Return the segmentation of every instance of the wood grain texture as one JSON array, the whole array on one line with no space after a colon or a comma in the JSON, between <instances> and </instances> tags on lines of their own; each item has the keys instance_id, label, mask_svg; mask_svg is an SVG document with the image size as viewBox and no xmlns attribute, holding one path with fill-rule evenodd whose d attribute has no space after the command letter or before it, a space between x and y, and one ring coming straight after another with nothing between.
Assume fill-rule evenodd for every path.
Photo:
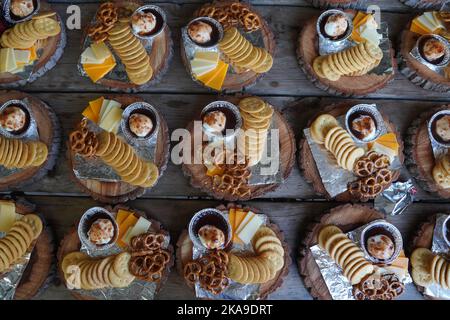
<instances>
[{"instance_id":1,"label":"wood grain texture","mask_svg":"<svg viewBox=\"0 0 450 320\"><path fill-rule=\"evenodd\" d=\"M310 148L308 142L303 134L299 142L299 164L302 172L306 180L312 183L314 189L317 193L325 195L326 199L331 199L323 184L320 174L316 165ZM349 108L353 106L353 104L348 102L343 102L328 106L324 110L319 112L317 116L321 114L328 113L336 117L340 116L345 114ZM386 116L382 114L388 131L395 133L399 144L399 159L400 163L404 163L403 146L402 139L395 126ZM337 201L347 202L351 201L355 201L348 191L340 194L335 197ZM393 171L392 181L396 181L400 175L400 171ZM310 126L316 117L314 117L309 122L308 127ZM357 178L355 175L355 181Z\"/></svg>"},{"instance_id":2,"label":"wood grain texture","mask_svg":"<svg viewBox=\"0 0 450 320\"><path fill-rule=\"evenodd\" d=\"M436 184L433 177L432 172L435 165L435 160L428 132L427 122L433 114L441 110L450 109L449 105L432 108L433 109L422 114L413 122L407 132L406 140L406 148L405 152L407 157L406 164L408 169L420 186L425 190L429 192L434 193L445 199L450 199L450 189L445 189Z\"/></svg>"},{"instance_id":3,"label":"wood grain texture","mask_svg":"<svg viewBox=\"0 0 450 320\"><path fill-rule=\"evenodd\" d=\"M89 194L95 199L101 202L108 203L122 203L130 200L135 199L145 193L145 188L134 186L124 182L108 182L92 179L81 179L76 176L73 170L71 170L71 177L80 187L85 192ZM163 174L167 166L169 158L169 134L167 124L164 118L160 114L160 125L156 145L156 153L153 161L159 170L159 175L158 180ZM133 103L143 101L142 99L137 96L125 95L109 95L104 98L115 100L122 104L123 108ZM73 162L74 152L68 150L68 158L70 167L73 168ZM152 188L156 186L157 182L156 183Z\"/></svg>"},{"instance_id":4,"label":"wood grain texture","mask_svg":"<svg viewBox=\"0 0 450 320\"><path fill-rule=\"evenodd\" d=\"M415 9L426 10L439 10L444 5L445 1L443 0L398 0L401 2L406 5Z\"/></svg>"},{"instance_id":5,"label":"wood grain texture","mask_svg":"<svg viewBox=\"0 0 450 320\"><path fill-rule=\"evenodd\" d=\"M59 122L53 110L43 101L31 95L17 91L0 91L0 105L10 100L20 100L27 99L29 107L33 115L36 122L39 135L39 141L45 143L48 149L48 154L47 159L42 165L23 169L0 179L0 190L20 189L27 185L41 180L55 165L60 149L60 127Z\"/></svg>"},{"instance_id":6,"label":"wood grain texture","mask_svg":"<svg viewBox=\"0 0 450 320\"><path fill-rule=\"evenodd\" d=\"M64 284L65 282L64 277L64 273L61 266L64 257L69 253L80 250L81 242L78 236L77 225L76 223L64 237L61 242L57 251L58 269L58 274L60 281ZM117 205L113 207L109 206L104 207L112 213L117 213L118 210L121 209L133 212L140 216L148 218L151 223L150 231L154 232L161 233L167 236L169 235L168 231L164 230L160 222L153 219L143 210L136 210L124 205ZM161 280L157 285L155 293L156 296L167 280L171 269L174 264L174 250L172 244L166 249L169 251L171 259L167 264L162 276ZM75 298L79 300L96 300L92 297L83 295L74 291L70 291Z\"/></svg>"}]
</instances>

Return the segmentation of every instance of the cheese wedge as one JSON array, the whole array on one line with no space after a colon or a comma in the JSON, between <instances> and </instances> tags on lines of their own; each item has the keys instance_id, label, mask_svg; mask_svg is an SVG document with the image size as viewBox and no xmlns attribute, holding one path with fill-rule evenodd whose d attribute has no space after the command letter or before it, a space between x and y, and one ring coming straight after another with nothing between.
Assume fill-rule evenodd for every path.
<instances>
[{"instance_id":1,"label":"cheese wedge","mask_svg":"<svg viewBox=\"0 0 450 320\"><path fill-rule=\"evenodd\" d=\"M4 232L6 233L9 231L16 220L15 204L13 201L1 200L0 201L0 232Z\"/></svg>"},{"instance_id":2,"label":"cheese wedge","mask_svg":"<svg viewBox=\"0 0 450 320\"><path fill-rule=\"evenodd\" d=\"M238 228L236 230L236 234L239 235L240 233L253 218L254 218L255 214L253 213L254 212L248 211L243 220L240 224Z\"/></svg>"},{"instance_id":3,"label":"cheese wedge","mask_svg":"<svg viewBox=\"0 0 450 320\"><path fill-rule=\"evenodd\" d=\"M103 58L97 58L91 46L85 49L81 55L81 63L84 64L97 64L95 65L103 64L105 61L107 57Z\"/></svg>"},{"instance_id":4,"label":"cheese wedge","mask_svg":"<svg viewBox=\"0 0 450 320\"><path fill-rule=\"evenodd\" d=\"M100 64L90 64L92 63L87 64L83 64L83 68L88 76L89 76L94 83L106 76L111 70L113 70L116 65L116 63L113 56L111 56L105 60L104 63Z\"/></svg>"},{"instance_id":5,"label":"cheese wedge","mask_svg":"<svg viewBox=\"0 0 450 320\"><path fill-rule=\"evenodd\" d=\"M251 219L237 234L239 238L240 239L246 244L250 243L251 240L257 231L261 226L264 222L264 221L261 215L260 215L254 214Z\"/></svg>"},{"instance_id":6,"label":"cheese wedge","mask_svg":"<svg viewBox=\"0 0 450 320\"><path fill-rule=\"evenodd\" d=\"M102 43L92 43L91 45L91 49L95 59L99 60L104 61L112 55L111 51L109 49L104 42L100 42Z\"/></svg>"},{"instance_id":7,"label":"cheese wedge","mask_svg":"<svg viewBox=\"0 0 450 320\"><path fill-rule=\"evenodd\" d=\"M131 239L135 236L145 233L148 231L151 225L151 222L143 217L139 217L138 221L136 223L133 227L128 230L126 234L121 240L128 245L130 244Z\"/></svg>"},{"instance_id":8,"label":"cheese wedge","mask_svg":"<svg viewBox=\"0 0 450 320\"><path fill-rule=\"evenodd\" d=\"M194 59L197 60L209 61L210 62L213 64L217 65L219 60L219 54L218 52L202 51L197 51L194 56Z\"/></svg>"},{"instance_id":9,"label":"cheese wedge","mask_svg":"<svg viewBox=\"0 0 450 320\"><path fill-rule=\"evenodd\" d=\"M138 219L134 214L130 214L119 226L119 233L118 242L117 244L122 247L124 247L127 245L120 239L127 233L128 229L134 226L138 220Z\"/></svg>"},{"instance_id":10,"label":"cheese wedge","mask_svg":"<svg viewBox=\"0 0 450 320\"><path fill-rule=\"evenodd\" d=\"M89 102L89 105L92 111L96 117L97 120L94 122L98 122L100 114L100 112L104 99L104 97L101 97L97 99Z\"/></svg>"},{"instance_id":11,"label":"cheese wedge","mask_svg":"<svg viewBox=\"0 0 450 320\"><path fill-rule=\"evenodd\" d=\"M110 101L111 100L105 99L104 99L102 103L102 105L100 109L99 119L101 119L102 118L104 114L107 109L108 105Z\"/></svg>"},{"instance_id":12,"label":"cheese wedge","mask_svg":"<svg viewBox=\"0 0 450 320\"><path fill-rule=\"evenodd\" d=\"M97 122L98 120L98 115L97 117L89 105L88 107L86 107L82 113L83 116L94 122Z\"/></svg>"},{"instance_id":13,"label":"cheese wedge","mask_svg":"<svg viewBox=\"0 0 450 320\"><path fill-rule=\"evenodd\" d=\"M116 216L116 221L119 226L129 215L133 214L134 213L121 209L119 209Z\"/></svg>"},{"instance_id":14,"label":"cheese wedge","mask_svg":"<svg viewBox=\"0 0 450 320\"><path fill-rule=\"evenodd\" d=\"M204 84L209 87L218 91L222 89L222 86L226 76L228 69L229 65L223 62L224 61L219 61L218 67L213 71L214 73L211 78L205 81Z\"/></svg>"},{"instance_id":15,"label":"cheese wedge","mask_svg":"<svg viewBox=\"0 0 450 320\"><path fill-rule=\"evenodd\" d=\"M230 224L232 231L232 237L234 237L234 227L236 216L236 210L233 208L229 210L228 220Z\"/></svg>"},{"instance_id":16,"label":"cheese wedge","mask_svg":"<svg viewBox=\"0 0 450 320\"><path fill-rule=\"evenodd\" d=\"M117 134L123 111L121 108L117 107L112 107L105 116L101 121L100 119L99 125L103 130Z\"/></svg>"},{"instance_id":17,"label":"cheese wedge","mask_svg":"<svg viewBox=\"0 0 450 320\"><path fill-rule=\"evenodd\" d=\"M102 121L110 110L115 107L121 108L121 104L118 102L114 100L105 100L102 104L99 120Z\"/></svg>"},{"instance_id":18,"label":"cheese wedge","mask_svg":"<svg viewBox=\"0 0 450 320\"><path fill-rule=\"evenodd\" d=\"M246 212L241 209L237 209L236 212L236 216L234 226L234 230L236 231L239 227L242 222L247 214Z\"/></svg>"}]
</instances>

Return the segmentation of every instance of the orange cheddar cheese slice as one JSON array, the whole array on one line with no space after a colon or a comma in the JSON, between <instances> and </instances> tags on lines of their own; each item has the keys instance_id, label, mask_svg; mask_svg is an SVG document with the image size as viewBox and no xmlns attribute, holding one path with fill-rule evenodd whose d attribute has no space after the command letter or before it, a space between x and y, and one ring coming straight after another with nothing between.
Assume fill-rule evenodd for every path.
<instances>
[{"instance_id":1,"label":"orange cheddar cheese slice","mask_svg":"<svg viewBox=\"0 0 450 320\"><path fill-rule=\"evenodd\" d=\"M125 235L129 229L130 228L134 226L138 220L138 219L134 214L130 214L119 226L119 230L118 245L123 248L124 247L126 246L126 243L125 243L121 240L124 235L125 237Z\"/></svg>"},{"instance_id":2,"label":"orange cheddar cheese slice","mask_svg":"<svg viewBox=\"0 0 450 320\"><path fill-rule=\"evenodd\" d=\"M30 51L30 63L34 61L38 58L37 55L36 48L37 47L33 46L30 48L26 50Z\"/></svg>"},{"instance_id":3,"label":"orange cheddar cheese slice","mask_svg":"<svg viewBox=\"0 0 450 320\"><path fill-rule=\"evenodd\" d=\"M430 32L430 31L422 26L418 21L414 20L413 20L411 24L410 31L411 31L418 34L422 35L429 34Z\"/></svg>"},{"instance_id":4,"label":"orange cheddar cheese slice","mask_svg":"<svg viewBox=\"0 0 450 320\"><path fill-rule=\"evenodd\" d=\"M83 68L87 74L91 79L94 83L101 79L113 69L116 65L116 63L113 57L112 56L108 58L107 58L103 64L83 64Z\"/></svg>"},{"instance_id":5,"label":"orange cheddar cheese slice","mask_svg":"<svg viewBox=\"0 0 450 320\"><path fill-rule=\"evenodd\" d=\"M224 170L218 167L215 166L211 168L207 170L207 171L206 175L212 177L216 175L222 175L224 171Z\"/></svg>"},{"instance_id":6,"label":"orange cheddar cheese slice","mask_svg":"<svg viewBox=\"0 0 450 320\"><path fill-rule=\"evenodd\" d=\"M98 122L99 114L100 114L100 110L102 106L104 99L104 97L101 97L97 99L89 102L90 107L93 112L96 116L97 117L97 121L94 122Z\"/></svg>"},{"instance_id":7,"label":"orange cheddar cheese slice","mask_svg":"<svg viewBox=\"0 0 450 320\"><path fill-rule=\"evenodd\" d=\"M229 209L229 214L228 218L230 225L232 229L232 234L234 237L234 231L235 233L234 226L236 215L236 211L233 207L232 209Z\"/></svg>"},{"instance_id":8,"label":"orange cheddar cheese slice","mask_svg":"<svg viewBox=\"0 0 450 320\"><path fill-rule=\"evenodd\" d=\"M134 213L121 209L119 209L116 216L116 221L119 226L121 225L124 220L130 215Z\"/></svg>"},{"instance_id":9,"label":"orange cheddar cheese slice","mask_svg":"<svg viewBox=\"0 0 450 320\"><path fill-rule=\"evenodd\" d=\"M92 121L97 122L98 118L99 117L95 115L90 106L87 106L82 113L82 115Z\"/></svg>"},{"instance_id":10,"label":"orange cheddar cheese slice","mask_svg":"<svg viewBox=\"0 0 450 320\"><path fill-rule=\"evenodd\" d=\"M205 82L205 85L218 91L220 91L222 88L224 81L225 80L229 65L221 61L219 61L219 68L216 75L211 79L209 81Z\"/></svg>"},{"instance_id":11,"label":"orange cheddar cheese slice","mask_svg":"<svg viewBox=\"0 0 450 320\"><path fill-rule=\"evenodd\" d=\"M363 24L363 19L367 20L367 16L369 15L361 11L358 11L356 16L355 16L353 20L353 24L354 28L355 28Z\"/></svg>"}]
</instances>

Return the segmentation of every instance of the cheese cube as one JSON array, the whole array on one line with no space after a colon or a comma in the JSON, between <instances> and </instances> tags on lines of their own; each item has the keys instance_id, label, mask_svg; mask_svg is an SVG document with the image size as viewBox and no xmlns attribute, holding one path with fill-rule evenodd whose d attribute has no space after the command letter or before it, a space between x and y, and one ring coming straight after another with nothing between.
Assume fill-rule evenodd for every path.
<instances>
[{"instance_id":1,"label":"cheese cube","mask_svg":"<svg viewBox=\"0 0 450 320\"><path fill-rule=\"evenodd\" d=\"M129 245L130 242L133 237L147 232L151 226L151 222L143 217L140 217L139 219L134 226L135 227L130 228L126 234L121 240L125 243Z\"/></svg>"}]
</instances>

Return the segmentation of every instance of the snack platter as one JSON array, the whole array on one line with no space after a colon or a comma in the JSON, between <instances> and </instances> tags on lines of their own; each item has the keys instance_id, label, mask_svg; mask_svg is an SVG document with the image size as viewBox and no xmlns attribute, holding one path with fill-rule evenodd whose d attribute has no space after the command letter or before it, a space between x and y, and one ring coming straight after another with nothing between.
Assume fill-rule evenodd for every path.
<instances>
[{"instance_id":1,"label":"snack platter","mask_svg":"<svg viewBox=\"0 0 450 320\"><path fill-rule=\"evenodd\" d=\"M306 180L312 184L316 192L324 195L329 199L334 198L340 201L365 201L373 199L389 187L399 176L399 170L404 160L403 155L403 144L394 126L378 109L375 105L360 104L354 105L348 102L328 106L310 121L307 128L303 130L304 135L299 143L299 164ZM367 139L361 138L365 135Z\"/></svg>"},{"instance_id":2,"label":"snack platter","mask_svg":"<svg viewBox=\"0 0 450 320\"><path fill-rule=\"evenodd\" d=\"M167 21L166 14L162 8L154 5L143 5L140 1L128 0L101 3L94 19L87 27L82 49L82 53L78 62L78 68L81 75L89 78L93 82L107 87L113 90L130 92L141 91L159 82L167 70L173 53L171 34Z\"/></svg>"},{"instance_id":3,"label":"snack platter","mask_svg":"<svg viewBox=\"0 0 450 320\"><path fill-rule=\"evenodd\" d=\"M61 242L57 255L58 259L58 273L61 278L74 297L81 300L149 300L153 300L167 279L170 269L174 265L173 254L173 248L170 244L170 235L159 222L148 218L147 213L121 205L113 207L94 207L87 210L83 215L77 226L71 229Z\"/></svg>"},{"instance_id":4,"label":"snack platter","mask_svg":"<svg viewBox=\"0 0 450 320\"><path fill-rule=\"evenodd\" d=\"M406 138L406 164L409 171L414 176L415 180L425 191L436 194L445 199L450 198L449 177L450 177L449 162L449 148L440 137L445 131L449 117L445 115L450 114L450 106L444 105L423 113L413 122L408 130L408 134ZM439 118L443 120L438 122Z\"/></svg>"},{"instance_id":5,"label":"snack platter","mask_svg":"<svg viewBox=\"0 0 450 320\"><path fill-rule=\"evenodd\" d=\"M68 146L68 156L74 179L83 190L99 201L110 203L124 202L139 197L148 189L155 185L167 167L169 152L169 137L167 125L164 119L157 109L137 96L125 95L100 97L90 102L83 112L83 118L69 137Z\"/></svg>"},{"instance_id":6,"label":"snack platter","mask_svg":"<svg viewBox=\"0 0 450 320\"><path fill-rule=\"evenodd\" d=\"M193 153L191 163L183 163L182 168L183 172L190 180L191 185L202 190L215 198L229 201L246 200L254 198L276 189L289 175L295 162L295 141L293 133L285 118L267 102L257 97L248 96L240 98L232 98L227 101L214 101L204 108L200 116L201 122L197 120L189 124L187 128L192 137L191 142L195 145L196 137L199 133L206 136L206 140L203 144L204 149L215 148L210 156L202 158L202 154ZM276 157L278 154L280 158L275 170L265 173L265 168L271 167L272 162L271 157ZM224 131L231 128L240 130L235 135L227 136ZM209 123L220 123L222 128L212 128ZM230 158L234 158L233 164L225 161ZM196 157L200 157L201 161L195 162ZM202 152L202 148L192 148Z\"/></svg>"},{"instance_id":7,"label":"snack platter","mask_svg":"<svg viewBox=\"0 0 450 320\"><path fill-rule=\"evenodd\" d=\"M16 6L14 0L3 1L1 10L3 18L0 22L0 34L1 38L0 47L0 86L9 87L18 87L34 81L54 67L63 54L66 43L66 33L64 24L59 16L46 1L28 0L34 4L26 10Z\"/></svg>"},{"instance_id":8,"label":"snack platter","mask_svg":"<svg viewBox=\"0 0 450 320\"><path fill-rule=\"evenodd\" d=\"M289 249L281 232L276 225L272 224L265 215L260 213L254 208L243 207L231 203L226 206L222 205L216 208L203 209L195 214L191 220L188 229L183 231L177 243L177 268L179 273L183 275L188 286L193 289L197 298L211 299L257 300L264 299L282 285L283 279L287 274L290 263ZM212 281L205 276L212 271Z\"/></svg>"},{"instance_id":9,"label":"snack platter","mask_svg":"<svg viewBox=\"0 0 450 320\"><path fill-rule=\"evenodd\" d=\"M413 280L418 290L428 299L435 299L450 300L450 283L449 285L450 270L449 263L447 259L450 247L449 236L450 221L448 213L437 213L428 218L427 221L421 224L414 237L412 243L411 267Z\"/></svg>"},{"instance_id":10,"label":"snack platter","mask_svg":"<svg viewBox=\"0 0 450 320\"><path fill-rule=\"evenodd\" d=\"M194 17L182 30L181 56L188 72L194 81L212 90L223 92L232 92L241 91L253 85L266 73L272 68L274 58L275 46L274 36L267 22L249 4L236 1L215 1L205 4L195 12Z\"/></svg>"},{"instance_id":11,"label":"snack platter","mask_svg":"<svg viewBox=\"0 0 450 320\"><path fill-rule=\"evenodd\" d=\"M365 6L367 6L367 1L365 0L309 0L314 7L319 8L326 8L324 9L333 8L346 8L344 9L355 8Z\"/></svg>"},{"instance_id":12,"label":"snack platter","mask_svg":"<svg viewBox=\"0 0 450 320\"><path fill-rule=\"evenodd\" d=\"M417 16L410 22L402 33L401 40L401 44L398 57L400 71L404 75L413 83L425 89L441 92L450 92L450 17L447 12L432 11L428 11Z\"/></svg>"},{"instance_id":13,"label":"snack platter","mask_svg":"<svg viewBox=\"0 0 450 320\"><path fill-rule=\"evenodd\" d=\"M312 83L317 87L333 95L348 96L363 96L376 91L386 86L394 77L396 65L388 35L387 23L381 21L377 21L372 14L367 14L360 11L331 9L323 12L319 17L315 17L307 21L302 27L298 40L297 55L300 66Z\"/></svg>"},{"instance_id":14,"label":"snack platter","mask_svg":"<svg viewBox=\"0 0 450 320\"><path fill-rule=\"evenodd\" d=\"M24 199L5 199L0 200L0 209L2 213L0 219L0 255L1 259L0 280L0 300L23 299L30 299L39 294L41 290L45 288L51 279L51 270L53 267L53 243L51 233L48 227L39 215L35 213L35 206Z\"/></svg>"},{"instance_id":15,"label":"snack platter","mask_svg":"<svg viewBox=\"0 0 450 320\"><path fill-rule=\"evenodd\" d=\"M16 91L2 91L0 102L1 117L2 117L0 128L0 138L2 142L0 149L2 155L0 159L0 189L8 189L12 187L19 188L26 184L40 180L50 170L54 167L60 143L60 135L59 123L53 110L46 104L42 101L28 94Z\"/></svg>"},{"instance_id":16,"label":"snack platter","mask_svg":"<svg viewBox=\"0 0 450 320\"><path fill-rule=\"evenodd\" d=\"M405 291L405 284L411 283L411 278L408 272L408 258L404 255L402 237L397 228L384 220L381 213L367 206L346 204L332 209L321 217L319 222L313 224L302 243L298 262L300 275L304 278L305 284L314 298L324 300L390 300L397 299Z\"/></svg>"}]
</instances>

